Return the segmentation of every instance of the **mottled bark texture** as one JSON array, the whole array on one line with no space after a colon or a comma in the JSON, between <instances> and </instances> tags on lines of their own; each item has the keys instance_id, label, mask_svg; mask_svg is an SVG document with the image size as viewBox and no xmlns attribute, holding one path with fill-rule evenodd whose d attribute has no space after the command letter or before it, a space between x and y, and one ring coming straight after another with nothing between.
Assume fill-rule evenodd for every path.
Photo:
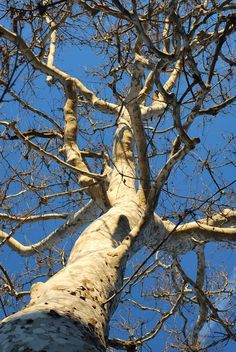
<instances>
[{"instance_id":1,"label":"mottled bark texture","mask_svg":"<svg viewBox=\"0 0 236 352\"><path fill-rule=\"evenodd\" d=\"M3 320L0 330L0 344L2 352L11 351L32 352L55 351L106 351L106 340L109 329L109 320L115 309L118 301L118 296L112 301L105 303L113 293L117 291L122 283L124 270L126 263L126 257L120 256L115 249L125 236L137 223L142 213L135 201L115 206L95 221L81 234L72 251L66 266L45 283L37 283L33 285L31 292L31 300L28 306L21 311Z\"/></svg>"}]
</instances>

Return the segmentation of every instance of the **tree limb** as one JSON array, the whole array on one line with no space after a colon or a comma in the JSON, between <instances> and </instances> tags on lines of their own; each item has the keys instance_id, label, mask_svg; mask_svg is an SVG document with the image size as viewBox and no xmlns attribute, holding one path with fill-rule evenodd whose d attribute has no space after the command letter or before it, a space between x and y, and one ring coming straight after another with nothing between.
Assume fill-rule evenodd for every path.
<instances>
[{"instance_id":1,"label":"tree limb","mask_svg":"<svg viewBox=\"0 0 236 352\"><path fill-rule=\"evenodd\" d=\"M143 76L143 72L144 70L143 66L139 61L137 57L135 57L133 66L132 79L130 89L125 102L130 115L132 126L134 132L134 136L137 148L138 156L139 175L140 185L140 201L146 203L147 198L150 188L150 171L149 164L147 156L147 150L146 137L144 128L142 118L140 107L137 100L141 89L141 80Z\"/></svg>"},{"instance_id":2,"label":"tree limb","mask_svg":"<svg viewBox=\"0 0 236 352\"><path fill-rule=\"evenodd\" d=\"M69 78L73 79L80 94L84 96L90 104L100 111L106 113L115 114L117 113L118 105L110 103L96 97L94 93L85 87L79 79L71 77L66 73L62 71L54 66L49 66L45 63L40 60L39 59L20 36L6 29L4 26L0 25L0 35L14 43L19 49L22 54L27 60L36 69L40 71L48 76L52 76L56 80L58 80L63 86L66 79Z\"/></svg>"},{"instance_id":3,"label":"tree limb","mask_svg":"<svg viewBox=\"0 0 236 352\"><path fill-rule=\"evenodd\" d=\"M86 176L94 178L100 180L104 179L106 176L106 174L98 175L100 174L95 174L91 172L85 170L79 169L76 167L66 162L65 162L55 155L52 154L48 152L41 147L37 145L31 141L26 137L15 127L16 123L17 122L13 122L9 123L4 121L0 121L0 124L12 129L15 133L17 137L21 140L27 145L33 149L39 152L49 158L55 161L64 167L70 168L72 170L78 173L78 172Z\"/></svg>"},{"instance_id":4,"label":"tree limb","mask_svg":"<svg viewBox=\"0 0 236 352\"><path fill-rule=\"evenodd\" d=\"M62 225L53 231L46 237L40 241L34 244L30 245L24 245L10 236L6 233L0 230L0 238L13 250L22 256L31 256L36 254L40 252L43 252L51 248L61 242L65 238L74 234L80 227L96 218L96 217L101 209L97 206L95 202L91 200L88 204L75 213L71 215L69 215L67 221Z\"/></svg>"},{"instance_id":5,"label":"tree limb","mask_svg":"<svg viewBox=\"0 0 236 352\"><path fill-rule=\"evenodd\" d=\"M65 88L66 92L66 103L64 107L65 124L64 135L64 143L63 150L66 155L67 163L75 167L79 170L81 170L78 177L78 180L81 186L87 188L87 190L98 203L104 202L105 206L109 208L109 202L107 198L106 192L102 184L97 183L95 178L88 176L93 173L91 173L85 161L82 157L79 147L77 143L77 132L78 128L77 117L77 98L76 85L73 79L67 79Z\"/></svg>"}]
</instances>

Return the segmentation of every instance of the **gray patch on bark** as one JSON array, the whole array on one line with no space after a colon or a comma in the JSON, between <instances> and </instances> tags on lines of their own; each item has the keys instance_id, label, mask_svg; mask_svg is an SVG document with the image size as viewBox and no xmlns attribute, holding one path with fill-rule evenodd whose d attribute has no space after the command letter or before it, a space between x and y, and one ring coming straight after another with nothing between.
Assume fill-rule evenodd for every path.
<instances>
[{"instance_id":1,"label":"gray patch on bark","mask_svg":"<svg viewBox=\"0 0 236 352\"><path fill-rule=\"evenodd\" d=\"M49 312L33 313L24 315L16 320L11 320L0 325L0 340L1 352L63 352L67 351L74 352L105 352L106 348L101 342L100 338L96 333L94 327L95 323L88 326L83 325L81 322L73 320L69 317L59 315L56 311L50 310Z\"/></svg>"}]
</instances>

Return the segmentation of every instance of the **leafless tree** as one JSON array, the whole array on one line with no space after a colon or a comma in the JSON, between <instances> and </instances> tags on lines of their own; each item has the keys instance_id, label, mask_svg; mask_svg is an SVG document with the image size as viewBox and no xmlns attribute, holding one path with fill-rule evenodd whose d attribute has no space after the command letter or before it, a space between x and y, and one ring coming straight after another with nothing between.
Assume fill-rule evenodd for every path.
<instances>
[{"instance_id":1,"label":"leafless tree","mask_svg":"<svg viewBox=\"0 0 236 352\"><path fill-rule=\"evenodd\" d=\"M233 134L232 111L235 100L233 75L235 67L233 40L236 18L233 0L176 0L126 0L23 1L9 0L0 3L1 118L0 122L1 162L0 196L1 245L0 284L3 319L0 328L0 348L2 352L51 351L141 351L150 350L154 340L158 347L160 337L166 340L162 351L210 351L236 340L234 283L235 275L222 266L223 260L209 257L211 245L219 256L234 249L236 237L236 212L233 208L235 175L235 138Z\"/></svg>"}]
</instances>

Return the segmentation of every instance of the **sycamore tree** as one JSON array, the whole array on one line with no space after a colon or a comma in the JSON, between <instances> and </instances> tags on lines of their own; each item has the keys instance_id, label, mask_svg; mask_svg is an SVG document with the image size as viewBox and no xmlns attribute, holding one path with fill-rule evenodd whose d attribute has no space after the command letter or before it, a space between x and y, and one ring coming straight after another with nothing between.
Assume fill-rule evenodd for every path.
<instances>
[{"instance_id":1,"label":"sycamore tree","mask_svg":"<svg viewBox=\"0 0 236 352\"><path fill-rule=\"evenodd\" d=\"M157 350L164 338L163 351L197 351L224 350L227 343L236 341L234 282L235 274L223 267L223 256L234 249L236 237L236 213L233 208L235 175L235 141L233 133L233 105L235 101L233 74L235 66L233 40L236 19L234 12L236 5L232 0L176 0L52 1L35 1L7 0L0 3L0 27L1 97L0 142L1 173L0 186L0 239L1 253L0 278L2 321L0 328L0 348L1 352L58 351L140 351ZM217 254L215 259L209 255L211 248Z\"/></svg>"}]
</instances>

